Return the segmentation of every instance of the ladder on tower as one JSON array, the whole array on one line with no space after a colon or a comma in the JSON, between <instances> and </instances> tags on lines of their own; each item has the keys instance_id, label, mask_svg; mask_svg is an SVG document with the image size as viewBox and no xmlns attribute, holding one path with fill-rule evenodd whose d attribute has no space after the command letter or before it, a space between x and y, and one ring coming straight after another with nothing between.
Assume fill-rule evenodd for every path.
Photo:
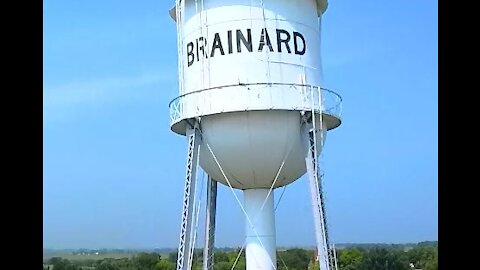
<instances>
[{"instance_id":1,"label":"ladder on tower","mask_svg":"<svg viewBox=\"0 0 480 270\"><path fill-rule=\"evenodd\" d=\"M322 181L324 174L321 168L319 172L318 183L320 200L320 204L321 210L323 214L321 216L323 220L325 235L325 239L326 245L328 249L328 263L331 270L336 270L336 266L335 259L336 256L334 247L330 244L327 219L325 203L325 197L322 186Z\"/></svg>"},{"instance_id":2,"label":"ladder on tower","mask_svg":"<svg viewBox=\"0 0 480 270\"><path fill-rule=\"evenodd\" d=\"M317 130L315 118L315 105L314 90L310 86L311 102L311 109L309 117L305 118L305 123L309 125L308 140L307 168L309 179L311 196L314 215L314 220L317 245L318 258L320 270L337 270L335 257L335 250L331 248L328 231L325 202L325 197L322 186L322 181L324 174L318 167L317 150ZM320 113L320 132L323 132L323 125L322 100L321 89L317 89L319 111ZM320 146L323 144L323 134L321 134Z\"/></svg>"}]
</instances>

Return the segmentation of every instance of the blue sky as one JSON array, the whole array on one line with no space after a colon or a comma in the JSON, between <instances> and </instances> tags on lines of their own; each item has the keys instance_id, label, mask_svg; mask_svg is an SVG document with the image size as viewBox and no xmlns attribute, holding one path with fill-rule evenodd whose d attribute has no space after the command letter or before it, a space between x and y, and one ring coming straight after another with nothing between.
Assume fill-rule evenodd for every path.
<instances>
[{"instance_id":1,"label":"blue sky","mask_svg":"<svg viewBox=\"0 0 480 270\"><path fill-rule=\"evenodd\" d=\"M43 242L45 248L134 248L177 247L178 241L186 148L185 138L170 132L168 104L178 93L176 34L175 24L167 14L174 1L73 1L45 0L44 5L44 56L43 201ZM437 2L421 0L416 2L368 0L364 1L331 1L322 21L322 60L325 86L341 94L343 98L343 124L329 133L322 158L330 235L334 242L373 242L402 243L438 239L438 49ZM303 177L287 187L276 213L277 244L282 246L315 245L307 180ZM242 245L244 224L242 213L228 188L219 185L216 247ZM281 194L276 190L276 201Z\"/></svg>"}]
</instances>

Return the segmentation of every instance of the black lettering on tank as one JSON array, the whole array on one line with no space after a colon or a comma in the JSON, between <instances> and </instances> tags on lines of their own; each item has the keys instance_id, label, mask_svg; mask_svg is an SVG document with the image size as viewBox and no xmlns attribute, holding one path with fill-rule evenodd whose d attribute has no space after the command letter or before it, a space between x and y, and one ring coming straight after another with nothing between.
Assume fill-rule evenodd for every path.
<instances>
[{"instance_id":1,"label":"black lettering on tank","mask_svg":"<svg viewBox=\"0 0 480 270\"><path fill-rule=\"evenodd\" d=\"M194 61L195 57L193 53L193 42L189 42L187 45L187 57L188 67L192 65Z\"/></svg>"},{"instance_id":2,"label":"black lettering on tank","mask_svg":"<svg viewBox=\"0 0 480 270\"><path fill-rule=\"evenodd\" d=\"M199 46L199 50L203 51L202 52L202 55L206 58L208 58L208 53L205 51L207 46L206 47L207 43L206 45L206 39L203 37L199 37L199 41L201 40L203 45Z\"/></svg>"},{"instance_id":3,"label":"black lettering on tank","mask_svg":"<svg viewBox=\"0 0 480 270\"><path fill-rule=\"evenodd\" d=\"M266 28L263 28L261 32L259 45L258 48L258 52L264 51L263 50L263 46L264 48L265 44L269 47L270 52L273 52L274 50L271 43L270 38L268 34L268 32Z\"/></svg>"},{"instance_id":4,"label":"black lettering on tank","mask_svg":"<svg viewBox=\"0 0 480 270\"><path fill-rule=\"evenodd\" d=\"M227 31L228 45L228 53L231 54L233 53L232 38L232 31L230 30Z\"/></svg>"},{"instance_id":5,"label":"black lettering on tank","mask_svg":"<svg viewBox=\"0 0 480 270\"><path fill-rule=\"evenodd\" d=\"M282 52L281 43L284 43L288 53L291 53L291 50L288 43L290 39L290 34L285 30L281 29L277 29L276 31L277 35L277 48L278 52ZM284 40L281 36L281 34L285 34L286 36L286 38Z\"/></svg>"},{"instance_id":6,"label":"black lettering on tank","mask_svg":"<svg viewBox=\"0 0 480 270\"><path fill-rule=\"evenodd\" d=\"M200 61L200 58L206 59L215 57L215 55L224 55L228 49L228 54L234 54L234 44L236 46L236 52L242 53L242 46L244 51L253 52L252 31L249 27L243 33L241 29L231 30L227 30L227 42L222 42L220 33L213 33L213 39L208 39L202 36L200 36L186 44L186 54L187 66L190 67L196 61ZM276 45L277 53L282 53L282 49L291 55L292 51L291 44L293 48L293 52L297 55L304 55L306 52L307 43L302 33L295 31L289 32L284 29L276 29ZM275 46L273 45L267 28L261 28L255 32L260 34L258 44L255 44L257 51L255 52L263 52L267 45L269 52L275 52ZM232 31L235 31L236 36L234 37ZM282 42L286 48L283 48ZM289 43L293 40L293 44ZM225 44L228 48L224 48ZM233 40L235 38L235 44ZM207 44L213 44L210 46Z\"/></svg>"},{"instance_id":7,"label":"black lettering on tank","mask_svg":"<svg viewBox=\"0 0 480 270\"><path fill-rule=\"evenodd\" d=\"M214 57L216 48L217 49L221 49L220 50L221 55L224 55L224 51L222 45L219 33L215 33L214 39L211 52L210 57Z\"/></svg>"},{"instance_id":8,"label":"black lettering on tank","mask_svg":"<svg viewBox=\"0 0 480 270\"><path fill-rule=\"evenodd\" d=\"M295 54L302 55L305 53L306 49L306 43L304 38L302 34L298 32L294 31L293 34L294 40L294 44ZM298 49L297 37L300 38L303 44L303 48L300 52Z\"/></svg>"},{"instance_id":9,"label":"black lettering on tank","mask_svg":"<svg viewBox=\"0 0 480 270\"><path fill-rule=\"evenodd\" d=\"M251 29L247 29L247 39L245 39L245 37L241 31L242 30L237 29L236 32L236 38L237 48L237 52L241 52L240 40L242 42L249 52L252 52L252 44Z\"/></svg>"}]
</instances>

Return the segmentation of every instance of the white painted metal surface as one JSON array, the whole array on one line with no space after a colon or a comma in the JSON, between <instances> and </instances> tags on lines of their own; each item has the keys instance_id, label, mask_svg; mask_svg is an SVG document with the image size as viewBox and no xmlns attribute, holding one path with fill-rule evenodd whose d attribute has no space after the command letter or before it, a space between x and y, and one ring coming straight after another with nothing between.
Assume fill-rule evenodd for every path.
<instances>
[{"instance_id":1,"label":"white painted metal surface","mask_svg":"<svg viewBox=\"0 0 480 270\"><path fill-rule=\"evenodd\" d=\"M275 83L299 83L305 73L306 84L315 85L320 85L320 33L314 1L268 0L263 1L263 9L259 1L238 1L205 0L203 6L195 5L194 1L185 1L185 22L183 30L183 51L184 93L225 86L244 88L238 84ZM227 101L234 104L237 100L231 100L229 95L236 91L221 91L217 96L218 102ZM287 100L279 101L279 106L291 107ZM278 86L272 89L273 93L282 92L284 87ZM260 103L265 97L259 97ZM291 94L290 91L283 94ZM216 99L211 103L217 103Z\"/></svg>"},{"instance_id":2,"label":"white painted metal surface","mask_svg":"<svg viewBox=\"0 0 480 270\"><path fill-rule=\"evenodd\" d=\"M327 0L315 0L317 7L317 12L319 16L323 14L327 8L328 7L328 3ZM175 21L177 20L176 7L175 5L170 11L169 9L169 13L172 19ZM179 0L176 1L180 3L183 2L185 1ZM260 1L262 0L258 0Z\"/></svg>"},{"instance_id":3,"label":"white painted metal surface","mask_svg":"<svg viewBox=\"0 0 480 270\"><path fill-rule=\"evenodd\" d=\"M202 134L202 142L210 145L232 186L239 189L270 188L284 159L285 163L275 183L274 188L289 184L297 179L306 172L305 161L308 145L301 133L305 126L302 122L299 113L294 111L249 111L245 112L218 114L203 118L201 122ZM200 165L211 177L226 185L226 180L219 169L207 147L202 147ZM320 132L317 132L317 141L321 140ZM316 127L321 127L318 117ZM317 149L317 155L321 150L320 145Z\"/></svg>"},{"instance_id":4,"label":"white painted metal surface","mask_svg":"<svg viewBox=\"0 0 480 270\"><path fill-rule=\"evenodd\" d=\"M310 97L305 86L317 87L321 85L320 23L319 11L326 9L326 1L305 0L301 1L281 0L263 0L259 1L243 0L187 0L182 2L184 9L180 12L179 29L179 51L180 97L171 104L172 130L180 134L185 134L185 119L193 118L227 112L262 110L310 110ZM332 118L328 128L334 128L340 124L338 119Z\"/></svg>"},{"instance_id":5,"label":"white painted metal surface","mask_svg":"<svg viewBox=\"0 0 480 270\"><path fill-rule=\"evenodd\" d=\"M222 91L232 91L231 96L235 103L227 102L212 103L220 89L214 88L196 92L192 92L178 97L171 101L170 106L171 127L174 132L184 135L187 124L185 119L192 119L198 117L210 115L212 111L225 113L243 111L262 111L267 107L271 110L281 110L281 108L276 106L271 90L274 85L264 84L258 84L242 88L224 87ZM306 85L290 85L283 90L294 92L295 94L290 95L290 104L298 104L291 110L298 111L307 111L311 110L313 99L313 106L318 115L321 111L328 130L338 127L341 123L340 119L341 109L341 97L333 91L315 86L307 86ZM322 96L322 105L317 102L320 93ZM266 96L262 103L258 101L260 96ZM192 107L192 100L201 105ZM277 93L277 101L280 96ZM287 97L281 97L282 99Z\"/></svg>"},{"instance_id":6,"label":"white painted metal surface","mask_svg":"<svg viewBox=\"0 0 480 270\"><path fill-rule=\"evenodd\" d=\"M245 250L246 254L246 269L252 270L257 269L268 270L277 268L276 259L276 246L275 227L274 204L274 200L273 193L270 194L265 204L263 204L268 193L269 189L251 189L247 190L244 190L244 204L245 210L252 223L246 222L245 226L246 236L246 246Z\"/></svg>"},{"instance_id":7,"label":"white painted metal surface","mask_svg":"<svg viewBox=\"0 0 480 270\"><path fill-rule=\"evenodd\" d=\"M225 173L232 181L232 186L239 189L270 188L284 159L286 163L272 188L280 187L298 179L306 170L304 162L306 147L301 137L301 112L314 110L317 114L324 113L324 128L331 129L340 125L339 112L340 97L331 91L321 89L320 24L319 10L323 11L327 4L318 7L318 1L310 0L293 1L289 0L183 0L177 11L179 34L180 96L170 104L173 131L182 134L193 119L199 119L204 140L218 155L219 161L225 169ZM227 184L210 154L203 148L201 166L212 177L222 183ZM319 103L321 93L326 96L327 103Z\"/></svg>"}]
</instances>

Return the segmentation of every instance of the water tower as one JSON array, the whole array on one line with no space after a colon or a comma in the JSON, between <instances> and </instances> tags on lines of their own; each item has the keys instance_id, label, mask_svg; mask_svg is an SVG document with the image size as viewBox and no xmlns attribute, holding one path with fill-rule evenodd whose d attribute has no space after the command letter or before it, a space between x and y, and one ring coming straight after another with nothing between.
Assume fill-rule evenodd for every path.
<instances>
[{"instance_id":1,"label":"water tower","mask_svg":"<svg viewBox=\"0 0 480 270\"><path fill-rule=\"evenodd\" d=\"M307 173L310 187L318 257L320 269L336 269L328 238L321 184L317 165L317 161L328 131L340 125L341 98L338 94L322 87L322 72L320 50L320 40L321 18L327 7L327 0L177 0L169 15L177 22L178 63L179 73L179 96L170 103L171 131L187 137L188 148L180 241L178 252L177 270L191 269L194 244L194 202L196 182L196 172L199 165L208 174L205 234L203 269L213 269L213 255L217 182L231 189L245 216L245 242L246 266L248 270L277 269L274 205L273 189L287 185ZM243 190L243 204L232 189Z\"/></svg>"}]
</instances>

